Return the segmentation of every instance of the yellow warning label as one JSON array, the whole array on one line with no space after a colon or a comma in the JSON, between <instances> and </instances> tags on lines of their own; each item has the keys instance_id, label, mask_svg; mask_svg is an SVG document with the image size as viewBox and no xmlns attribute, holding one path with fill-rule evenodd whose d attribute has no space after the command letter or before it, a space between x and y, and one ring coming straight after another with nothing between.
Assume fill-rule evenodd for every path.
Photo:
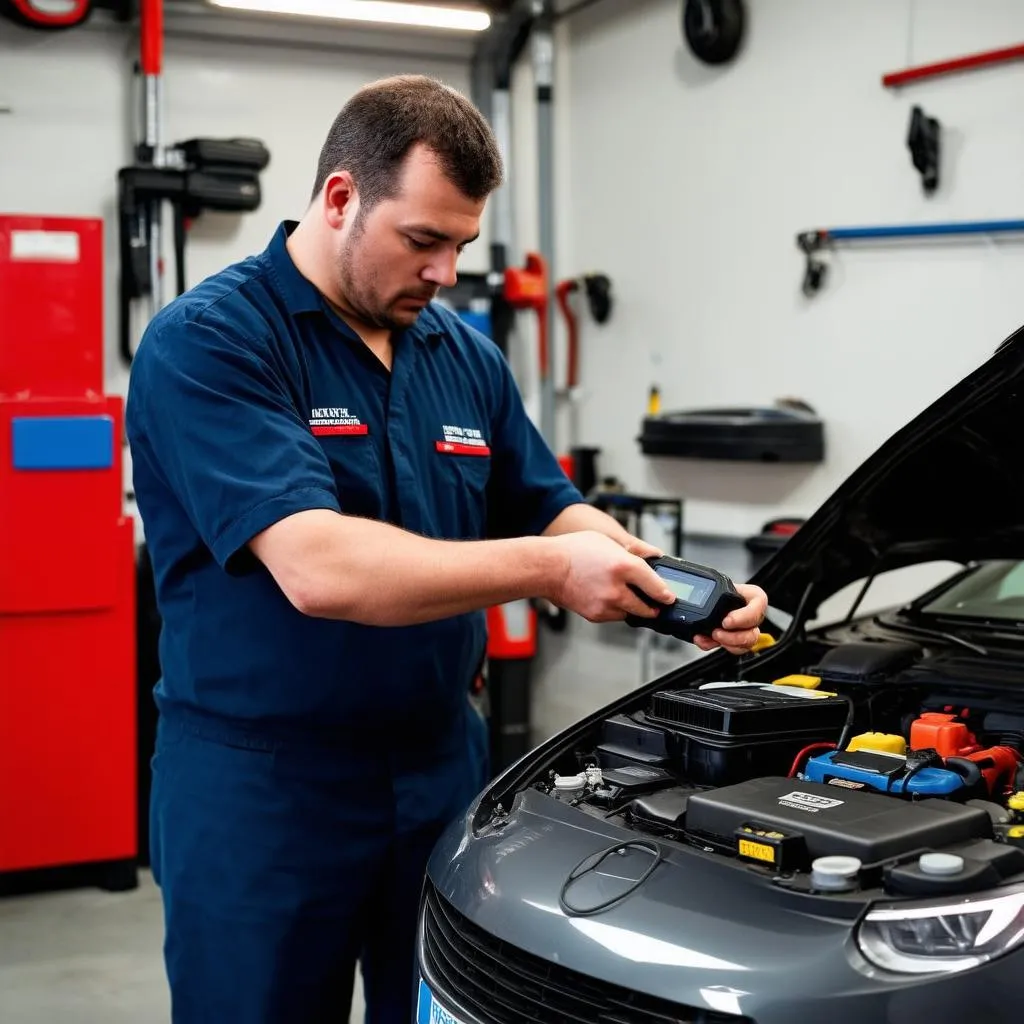
<instances>
[{"instance_id":1,"label":"yellow warning label","mask_svg":"<svg viewBox=\"0 0 1024 1024\"><path fill-rule=\"evenodd\" d=\"M738 851L740 856L752 858L774 864L776 859L775 852L775 848L769 845L748 840L740 839L738 845Z\"/></svg>"}]
</instances>

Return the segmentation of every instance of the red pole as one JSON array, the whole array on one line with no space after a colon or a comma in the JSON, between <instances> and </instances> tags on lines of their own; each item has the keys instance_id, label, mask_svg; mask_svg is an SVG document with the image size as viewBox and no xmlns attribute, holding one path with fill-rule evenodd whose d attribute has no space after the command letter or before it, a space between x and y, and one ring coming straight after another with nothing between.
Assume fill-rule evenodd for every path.
<instances>
[{"instance_id":1,"label":"red pole","mask_svg":"<svg viewBox=\"0 0 1024 1024\"><path fill-rule=\"evenodd\" d=\"M966 70L972 70L982 67L1024 58L1024 44L983 52L967 56L915 67L884 75L882 81L883 87L896 87L925 79Z\"/></svg>"},{"instance_id":2,"label":"red pole","mask_svg":"<svg viewBox=\"0 0 1024 1024\"><path fill-rule=\"evenodd\" d=\"M141 0L140 12L141 30L141 69L144 76L159 76L162 72L163 46L163 0Z\"/></svg>"}]
</instances>

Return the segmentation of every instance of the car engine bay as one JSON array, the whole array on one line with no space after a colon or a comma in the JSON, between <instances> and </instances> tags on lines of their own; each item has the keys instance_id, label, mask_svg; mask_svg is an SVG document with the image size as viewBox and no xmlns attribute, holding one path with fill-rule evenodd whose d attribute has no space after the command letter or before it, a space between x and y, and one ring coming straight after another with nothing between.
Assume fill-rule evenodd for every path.
<instances>
[{"instance_id":1,"label":"car engine bay","mask_svg":"<svg viewBox=\"0 0 1024 1024\"><path fill-rule=\"evenodd\" d=\"M773 882L802 892L842 894L881 889L893 896L914 897L978 892L1024 876L1024 685L981 685L967 673L925 670L930 658L918 643L895 639L857 639L819 647L784 674L749 671L767 678L700 679L643 691L634 705L590 724L528 787L590 815L615 823L640 839L676 842L763 874Z\"/></svg>"}]
</instances>

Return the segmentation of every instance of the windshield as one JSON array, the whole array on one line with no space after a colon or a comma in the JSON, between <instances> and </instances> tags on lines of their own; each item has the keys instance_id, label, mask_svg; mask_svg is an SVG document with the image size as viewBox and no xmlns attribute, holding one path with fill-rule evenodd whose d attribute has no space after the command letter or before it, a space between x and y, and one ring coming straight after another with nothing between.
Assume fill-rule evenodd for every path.
<instances>
[{"instance_id":1,"label":"windshield","mask_svg":"<svg viewBox=\"0 0 1024 1024\"><path fill-rule=\"evenodd\" d=\"M926 614L956 617L1024 621L1024 561L998 561L984 564L977 570L955 584L939 596L920 606L919 611Z\"/></svg>"}]
</instances>

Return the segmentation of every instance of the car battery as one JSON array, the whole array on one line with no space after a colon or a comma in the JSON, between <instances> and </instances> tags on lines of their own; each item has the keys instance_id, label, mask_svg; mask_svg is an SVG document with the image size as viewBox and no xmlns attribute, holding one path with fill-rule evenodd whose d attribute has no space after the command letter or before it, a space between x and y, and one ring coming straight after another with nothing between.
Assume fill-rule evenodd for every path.
<instances>
[{"instance_id":1,"label":"car battery","mask_svg":"<svg viewBox=\"0 0 1024 1024\"><path fill-rule=\"evenodd\" d=\"M848 751L831 751L808 758L803 774L808 780L848 789L871 789L896 795L903 794L919 796L949 796L964 788L964 778L955 772L933 764L919 766L903 755L868 750Z\"/></svg>"}]
</instances>

